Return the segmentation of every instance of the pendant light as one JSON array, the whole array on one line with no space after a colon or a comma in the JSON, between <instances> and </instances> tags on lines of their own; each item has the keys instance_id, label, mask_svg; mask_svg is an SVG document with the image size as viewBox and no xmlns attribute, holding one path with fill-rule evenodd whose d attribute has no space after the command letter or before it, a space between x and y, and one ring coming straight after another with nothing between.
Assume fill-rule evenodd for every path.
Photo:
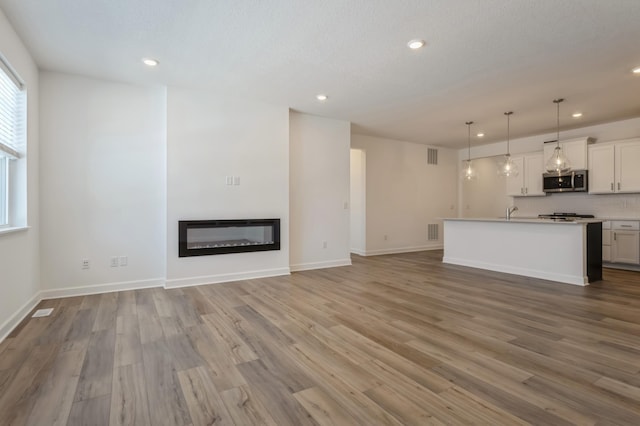
<instances>
[{"instance_id":1,"label":"pendant light","mask_svg":"<svg viewBox=\"0 0 640 426\"><path fill-rule=\"evenodd\" d=\"M475 180L477 177L476 171L473 167L472 162L470 156L471 132L471 126L473 123L473 121L469 121L464 123L468 126L468 159L464 163L462 174L463 179L468 181Z\"/></svg>"},{"instance_id":2,"label":"pendant light","mask_svg":"<svg viewBox=\"0 0 640 426\"><path fill-rule=\"evenodd\" d=\"M510 116L514 113L511 111L503 113L507 118L507 152L504 157L504 161L500 165L498 171L498 175L506 177L516 176L520 173L517 164L514 163L510 155Z\"/></svg>"},{"instance_id":3,"label":"pendant light","mask_svg":"<svg viewBox=\"0 0 640 426\"><path fill-rule=\"evenodd\" d=\"M548 160L546 164L546 170L551 173L554 172L559 173L569 171L571 168L569 161L566 157L560 144L559 132L560 128L560 103L564 101L563 97L552 101L557 105L557 137L556 142L557 144L554 150L552 156Z\"/></svg>"}]
</instances>

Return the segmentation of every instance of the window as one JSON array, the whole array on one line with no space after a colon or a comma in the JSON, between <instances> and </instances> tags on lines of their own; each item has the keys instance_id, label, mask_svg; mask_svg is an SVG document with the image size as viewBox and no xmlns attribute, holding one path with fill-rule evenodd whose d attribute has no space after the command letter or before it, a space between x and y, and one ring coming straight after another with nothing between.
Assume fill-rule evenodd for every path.
<instances>
[{"instance_id":1,"label":"window","mask_svg":"<svg viewBox=\"0 0 640 426\"><path fill-rule=\"evenodd\" d=\"M14 200L21 198L15 192L18 179L17 162L24 161L24 155L26 151L26 140L25 136L26 114L24 85L1 55L0 57L0 227L20 225L16 222L17 216L25 216L18 212L21 206L16 206Z\"/></svg>"}]
</instances>

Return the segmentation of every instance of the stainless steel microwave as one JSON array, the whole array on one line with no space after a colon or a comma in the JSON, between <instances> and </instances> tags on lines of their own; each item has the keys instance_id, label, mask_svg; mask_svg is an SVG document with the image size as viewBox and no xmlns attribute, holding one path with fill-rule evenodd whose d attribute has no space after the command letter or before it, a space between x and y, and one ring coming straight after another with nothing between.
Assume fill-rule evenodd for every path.
<instances>
[{"instance_id":1,"label":"stainless steel microwave","mask_svg":"<svg viewBox=\"0 0 640 426\"><path fill-rule=\"evenodd\" d=\"M543 191L546 193L571 192L586 192L588 189L588 170L573 170L571 171L558 173L554 172L543 174Z\"/></svg>"}]
</instances>

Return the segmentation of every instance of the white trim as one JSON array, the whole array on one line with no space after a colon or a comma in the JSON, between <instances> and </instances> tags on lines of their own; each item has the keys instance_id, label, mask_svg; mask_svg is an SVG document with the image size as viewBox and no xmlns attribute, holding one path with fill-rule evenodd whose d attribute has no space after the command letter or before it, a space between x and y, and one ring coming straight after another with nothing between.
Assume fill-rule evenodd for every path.
<instances>
[{"instance_id":1,"label":"white trim","mask_svg":"<svg viewBox=\"0 0 640 426\"><path fill-rule=\"evenodd\" d=\"M286 275L290 275L290 268L286 267L287 268L278 268L244 272L223 274L176 279L166 280L165 287L167 289L212 284L252 279Z\"/></svg>"},{"instance_id":2,"label":"white trim","mask_svg":"<svg viewBox=\"0 0 640 426\"><path fill-rule=\"evenodd\" d=\"M351 253L362 256L366 256L366 251L364 250L353 248L351 248L350 251Z\"/></svg>"},{"instance_id":3,"label":"white trim","mask_svg":"<svg viewBox=\"0 0 640 426\"><path fill-rule=\"evenodd\" d=\"M314 262L291 265L290 268L292 272L309 270L329 268L345 266L351 266L352 264L350 257L345 259L339 259L335 260L318 262Z\"/></svg>"},{"instance_id":4,"label":"white trim","mask_svg":"<svg viewBox=\"0 0 640 426\"><path fill-rule=\"evenodd\" d=\"M6 321L0 327L0 342L4 341L9 335L26 317L40 302L42 300L41 293L42 292L38 292L19 309Z\"/></svg>"},{"instance_id":5,"label":"white trim","mask_svg":"<svg viewBox=\"0 0 640 426\"><path fill-rule=\"evenodd\" d=\"M443 263L451 264L482 269L511 274L542 279L575 285L584 286L588 285L588 277L554 273L550 273L542 270L529 269L489 263L449 257L443 257Z\"/></svg>"},{"instance_id":6,"label":"white trim","mask_svg":"<svg viewBox=\"0 0 640 426\"><path fill-rule=\"evenodd\" d=\"M160 287L164 287L164 279L160 278L154 278L156 279L141 280L122 282L108 283L88 286L76 287L71 287L59 289L43 290L40 293L42 299L53 299L66 297L79 296L107 293L120 291L131 290Z\"/></svg>"},{"instance_id":7,"label":"white trim","mask_svg":"<svg viewBox=\"0 0 640 426\"><path fill-rule=\"evenodd\" d=\"M442 243L437 245L420 246L408 247L404 247L385 249L368 250L362 255L367 256L372 256L390 254L408 253L409 252L425 251L443 249Z\"/></svg>"},{"instance_id":8,"label":"white trim","mask_svg":"<svg viewBox=\"0 0 640 426\"><path fill-rule=\"evenodd\" d=\"M27 230L31 227L29 226L22 226L18 227L0 227L0 235L4 234L8 234Z\"/></svg>"}]
</instances>

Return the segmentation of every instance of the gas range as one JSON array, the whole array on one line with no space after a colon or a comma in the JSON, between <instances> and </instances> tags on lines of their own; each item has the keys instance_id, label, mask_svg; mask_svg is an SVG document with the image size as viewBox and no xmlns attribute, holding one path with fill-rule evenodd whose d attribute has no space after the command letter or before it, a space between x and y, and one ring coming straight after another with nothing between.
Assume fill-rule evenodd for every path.
<instances>
[{"instance_id":1,"label":"gas range","mask_svg":"<svg viewBox=\"0 0 640 426\"><path fill-rule=\"evenodd\" d=\"M586 219L593 218L596 216L589 214L566 213L560 212L555 212L551 214L540 214L538 217L541 219L548 219L556 221L574 221L578 219Z\"/></svg>"}]
</instances>

